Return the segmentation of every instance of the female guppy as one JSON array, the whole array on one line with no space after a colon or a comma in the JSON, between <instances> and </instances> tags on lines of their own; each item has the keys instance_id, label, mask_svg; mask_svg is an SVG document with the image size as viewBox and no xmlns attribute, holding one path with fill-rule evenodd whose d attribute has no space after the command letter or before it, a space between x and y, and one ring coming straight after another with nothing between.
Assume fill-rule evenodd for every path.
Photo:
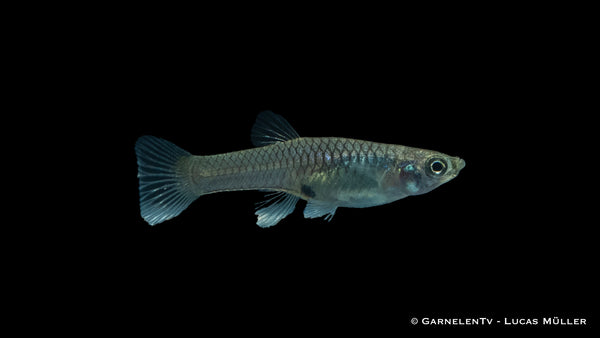
<instances>
[{"instance_id":1,"label":"female guppy","mask_svg":"<svg viewBox=\"0 0 600 338\"><path fill-rule=\"evenodd\" d=\"M466 164L462 159L429 150L343 138L302 138L282 116L266 111L259 114L251 132L252 143L259 148L208 156L194 156L169 142L153 136L142 136L137 140L135 148L137 157L141 215L151 226L177 216L199 196L224 191L255 190L270 191L269 198L259 205L257 226L265 227L273 226L292 212L299 198L307 201L304 218L326 217L330 221L338 207L364 208L389 203L411 195L424 194L454 178Z\"/></svg>"}]
</instances>

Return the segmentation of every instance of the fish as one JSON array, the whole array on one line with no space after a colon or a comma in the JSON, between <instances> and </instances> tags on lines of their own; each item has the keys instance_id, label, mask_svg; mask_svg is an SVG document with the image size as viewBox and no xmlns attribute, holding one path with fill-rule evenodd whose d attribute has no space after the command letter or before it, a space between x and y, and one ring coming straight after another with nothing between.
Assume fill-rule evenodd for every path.
<instances>
[{"instance_id":1,"label":"fish","mask_svg":"<svg viewBox=\"0 0 600 338\"><path fill-rule=\"evenodd\" d=\"M366 208L390 203L410 196L424 194L455 178L465 166L465 160L435 151L404 146L338 137L301 137L285 118L270 111L259 113L251 131L251 140L255 148L221 154L196 156L170 142L158 137L147 135L139 137L135 145L138 169L140 210L142 218L152 226L176 217L200 196L221 192L251 190L267 191L266 199L256 207L257 225L263 228L274 226L294 211L297 203L300 199L307 201L303 214L308 219L323 217L330 222L338 208Z\"/></svg>"}]
</instances>

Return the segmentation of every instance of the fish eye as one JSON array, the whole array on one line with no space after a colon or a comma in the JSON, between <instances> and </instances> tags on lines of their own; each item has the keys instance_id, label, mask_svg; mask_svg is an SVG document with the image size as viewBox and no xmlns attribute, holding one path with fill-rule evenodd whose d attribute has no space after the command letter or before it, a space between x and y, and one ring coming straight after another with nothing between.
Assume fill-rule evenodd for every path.
<instances>
[{"instance_id":1,"label":"fish eye","mask_svg":"<svg viewBox=\"0 0 600 338\"><path fill-rule=\"evenodd\" d=\"M435 161L431 164L431 168L434 173L439 173L443 170L444 166L442 162L438 161Z\"/></svg>"},{"instance_id":2,"label":"fish eye","mask_svg":"<svg viewBox=\"0 0 600 338\"><path fill-rule=\"evenodd\" d=\"M438 158L433 158L428 161L428 167L430 170L431 174L435 175L436 176L443 175L445 172L447 168L446 162L442 159Z\"/></svg>"}]
</instances>

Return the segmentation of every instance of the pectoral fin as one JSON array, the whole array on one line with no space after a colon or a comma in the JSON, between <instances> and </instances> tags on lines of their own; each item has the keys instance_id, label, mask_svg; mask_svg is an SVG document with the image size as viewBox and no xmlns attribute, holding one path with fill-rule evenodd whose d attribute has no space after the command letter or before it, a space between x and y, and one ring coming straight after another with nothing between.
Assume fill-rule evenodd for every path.
<instances>
[{"instance_id":1,"label":"pectoral fin","mask_svg":"<svg viewBox=\"0 0 600 338\"><path fill-rule=\"evenodd\" d=\"M304 218L314 218L321 217L326 215L325 220L330 221L334 215L338 206L331 202L327 202L316 200L309 200L304 210Z\"/></svg>"}]
</instances>

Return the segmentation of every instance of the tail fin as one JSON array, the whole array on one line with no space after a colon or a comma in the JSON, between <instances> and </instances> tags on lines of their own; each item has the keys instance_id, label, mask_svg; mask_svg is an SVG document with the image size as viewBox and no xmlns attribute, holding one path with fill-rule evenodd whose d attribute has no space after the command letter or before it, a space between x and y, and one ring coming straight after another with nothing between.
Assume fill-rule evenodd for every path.
<instances>
[{"instance_id":1,"label":"tail fin","mask_svg":"<svg viewBox=\"0 0 600 338\"><path fill-rule=\"evenodd\" d=\"M178 163L183 157L192 156L188 152L165 140L151 136L142 136L137 140L135 148L138 166L138 171L141 215L151 226L170 219L178 215L190 205L198 196L194 194L189 185L187 177L178 168Z\"/></svg>"}]
</instances>

